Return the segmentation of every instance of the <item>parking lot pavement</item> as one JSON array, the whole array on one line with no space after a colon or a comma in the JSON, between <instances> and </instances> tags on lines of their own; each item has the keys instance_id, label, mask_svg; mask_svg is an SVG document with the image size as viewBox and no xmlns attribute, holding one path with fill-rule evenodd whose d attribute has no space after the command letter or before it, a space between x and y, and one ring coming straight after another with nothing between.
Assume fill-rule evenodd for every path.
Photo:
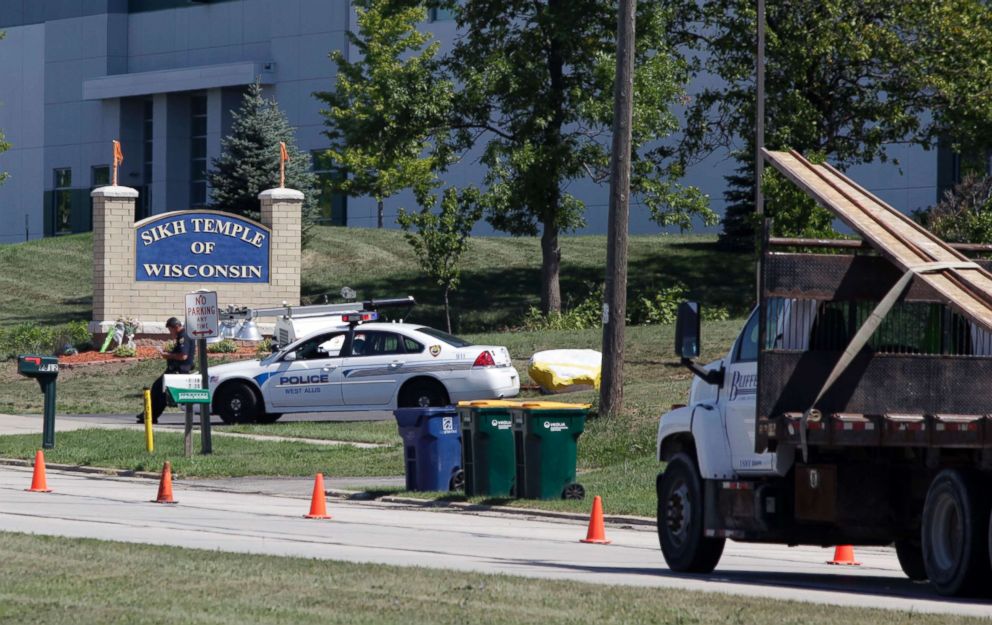
<instances>
[{"instance_id":1,"label":"parking lot pavement","mask_svg":"<svg viewBox=\"0 0 992 625\"><path fill-rule=\"evenodd\" d=\"M679 588L844 605L992 616L992 606L976 602L948 601L935 597L926 585L911 583L902 575L892 549L857 549L861 567L833 567L826 565L832 549L729 543L716 573L710 576L677 575L664 567L654 531L608 527L612 546L579 544L586 528L582 522L503 516L491 513L456 513L450 509L405 508L379 502L331 501L327 509L334 519L326 521L305 520L308 502L284 497L211 491L173 484L178 505L166 506L150 503L158 487L153 480L91 476L49 470L48 485L55 492L48 494L24 492L32 477L29 467L0 467L0 531L13 531L240 552L414 566L575 580L596 583Z\"/></svg>"}]
</instances>

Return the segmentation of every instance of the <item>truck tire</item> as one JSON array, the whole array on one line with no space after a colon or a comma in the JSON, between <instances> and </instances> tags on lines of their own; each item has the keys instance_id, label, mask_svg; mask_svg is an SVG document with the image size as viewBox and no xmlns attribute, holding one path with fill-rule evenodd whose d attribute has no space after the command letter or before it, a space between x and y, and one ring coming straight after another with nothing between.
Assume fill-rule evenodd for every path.
<instances>
[{"instance_id":1,"label":"truck tire","mask_svg":"<svg viewBox=\"0 0 992 625\"><path fill-rule=\"evenodd\" d=\"M258 399L253 391L247 384L239 382L232 382L220 388L214 401L214 410L226 424L251 422L256 418L258 411Z\"/></svg>"},{"instance_id":2,"label":"truck tire","mask_svg":"<svg viewBox=\"0 0 992 625\"><path fill-rule=\"evenodd\" d=\"M922 556L927 577L937 593L947 596L960 596L975 595L985 588L990 577L989 534L990 501L976 476L956 469L944 469L933 480L928 490L922 518Z\"/></svg>"},{"instance_id":3,"label":"truck tire","mask_svg":"<svg viewBox=\"0 0 992 625\"><path fill-rule=\"evenodd\" d=\"M659 474L656 485L658 500L657 527L661 549L666 562L673 571L691 573L709 573L717 566L725 544L725 539L704 537L702 483L695 463L692 458L681 452L670 459L664 472Z\"/></svg>"},{"instance_id":4,"label":"truck tire","mask_svg":"<svg viewBox=\"0 0 992 625\"><path fill-rule=\"evenodd\" d=\"M913 538L904 538L895 541L895 549L898 560L903 571L910 580L915 581L923 581L927 579L927 575L924 564L923 559L921 542L918 536Z\"/></svg>"}]
</instances>

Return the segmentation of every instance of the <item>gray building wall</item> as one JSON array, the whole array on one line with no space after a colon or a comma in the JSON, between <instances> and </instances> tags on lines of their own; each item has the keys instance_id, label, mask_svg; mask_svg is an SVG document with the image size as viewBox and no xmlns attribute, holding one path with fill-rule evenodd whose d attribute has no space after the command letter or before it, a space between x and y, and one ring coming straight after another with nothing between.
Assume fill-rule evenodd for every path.
<instances>
[{"instance_id":1,"label":"gray building wall","mask_svg":"<svg viewBox=\"0 0 992 625\"><path fill-rule=\"evenodd\" d=\"M0 156L0 170L10 172L10 179L0 187L0 243L25 240L25 218L28 238L56 232L55 169L72 169L72 231L91 228L89 191L95 184L94 169L111 165L111 140L121 139L125 156L119 183L139 189L150 213L190 208L193 142L189 107L192 95L207 97L206 162L219 156L221 138L230 127L230 111L238 106L242 88L258 76L296 128L298 146L307 151L326 148L319 102L311 93L332 88L336 71L327 54L337 48L351 55L346 34L355 23L349 0L177 0L0 0L0 29L7 32L0 44L0 124L13 148ZM894 150L902 165L875 164L850 170L856 180L905 211L930 205L937 197L937 156L918 148L899 147ZM709 193L713 208L722 214L724 178L736 165L726 154L715 154L688 171L684 181ZM609 189L586 181L576 181L568 191L587 202L587 226L580 233L605 232ZM375 227L375 203L369 198L351 198L347 205L348 226ZM447 176L447 184L480 183L483 173L471 154ZM634 203L631 214L632 232L658 232L644 207ZM394 225L398 207L415 208L412 194L406 193L386 201L387 224ZM453 21L439 21L426 25L446 48L456 35ZM145 102L154 110L149 147L151 167L146 169ZM491 232L483 223L476 233Z\"/></svg>"}]
</instances>

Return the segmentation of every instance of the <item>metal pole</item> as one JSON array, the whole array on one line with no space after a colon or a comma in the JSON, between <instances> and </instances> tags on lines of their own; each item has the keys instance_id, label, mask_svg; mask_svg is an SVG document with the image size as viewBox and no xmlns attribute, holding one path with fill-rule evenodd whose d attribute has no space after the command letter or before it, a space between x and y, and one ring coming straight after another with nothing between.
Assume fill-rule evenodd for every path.
<instances>
[{"instance_id":1,"label":"metal pole","mask_svg":"<svg viewBox=\"0 0 992 625\"><path fill-rule=\"evenodd\" d=\"M43 449L53 449L55 445L55 415L56 393L56 380L52 379L43 383L44 399Z\"/></svg>"},{"instance_id":2,"label":"metal pole","mask_svg":"<svg viewBox=\"0 0 992 625\"><path fill-rule=\"evenodd\" d=\"M201 438L201 454L212 454L212 443L210 417L210 401L200 404ZM197 347L199 352L199 366L201 374L201 388L205 389L209 389L209 383L207 349L207 343L206 339L199 339Z\"/></svg>"},{"instance_id":3,"label":"metal pole","mask_svg":"<svg viewBox=\"0 0 992 625\"><path fill-rule=\"evenodd\" d=\"M616 79L615 90L608 231L608 247L603 314L602 370L599 414L604 417L619 414L623 406L623 375L628 252L628 222L631 157L636 0L619 0Z\"/></svg>"},{"instance_id":4,"label":"metal pole","mask_svg":"<svg viewBox=\"0 0 992 625\"><path fill-rule=\"evenodd\" d=\"M185 404L184 440L184 455L188 458L192 456L192 439L193 417L193 404Z\"/></svg>"},{"instance_id":5,"label":"metal pole","mask_svg":"<svg viewBox=\"0 0 992 625\"><path fill-rule=\"evenodd\" d=\"M765 110L764 94L765 70L764 62L765 46L765 5L764 0L757 0L757 40L756 63L756 95L754 168L755 172L755 210L758 217L756 221L760 228L764 228L764 199L762 190L763 168L763 161ZM762 253L759 245L756 267L756 286L760 285L761 261ZM760 289L757 294L757 301L761 301L761 294Z\"/></svg>"}]
</instances>

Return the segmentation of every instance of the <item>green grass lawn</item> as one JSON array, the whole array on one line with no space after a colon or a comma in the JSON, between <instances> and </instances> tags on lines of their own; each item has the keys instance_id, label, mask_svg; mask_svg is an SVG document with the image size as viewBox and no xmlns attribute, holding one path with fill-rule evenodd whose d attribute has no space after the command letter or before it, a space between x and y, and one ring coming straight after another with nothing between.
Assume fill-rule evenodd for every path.
<instances>
[{"instance_id":1,"label":"green grass lawn","mask_svg":"<svg viewBox=\"0 0 992 625\"><path fill-rule=\"evenodd\" d=\"M962 625L987 621L963 617L830 606L670 589L609 586L485 574L308 559L253 555L75 539L0 533L0 623L45 623L49 625L115 625L210 623L217 625L241 625L245 623L301 625L438 623L636 625L722 623L736 624L873 625L883 622L911 622L920 625Z\"/></svg>"},{"instance_id":2,"label":"green grass lawn","mask_svg":"<svg viewBox=\"0 0 992 625\"><path fill-rule=\"evenodd\" d=\"M324 302L324 295L337 302L341 286L356 288L360 298L412 295L419 301L409 319L441 327L443 316L439 290L419 272L416 257L400 231L317 226L312 245L303 253L302 294L305 301ZM32 321L44 325L92 319L92 234L86 233L0 246L0 326ZM630 237L629 264L629 298L649 296L677 281L689 286L690 294L706 304L726 306L735 314L743 314L753 301L753 264L746 255L717 250L714 235L643 235ZM474 237L463 262L462 287L452 294L453 322L458 332L479 332L519 326L526 309L539 304L540 249L537 237ZM590 284L603 282L607 240L601 236L562 236L561 289L565 305L586 298Z\"/></svg>"},{"instance_id":3,"label":"green grass lawn","mask_svg":"<svg viewBox=\"0 0 992 625\"><path fill-rule=\"evenodd\" d=\"M674 339L671 325L628 328L626 346L625 387L626 411L615 419L590 418L578 445L579 480L591 495L603 495L609 513L654 516L654 479L660 467L654 458L657 418L674 403L685 403L692 375L677 364L671 352ZM394 422L329 423L284 423L226 426L220 431L393 444L382 450L319 447L305 443L252 441L217 437L214 458L176 459L175 466L182 475L213 477L236 475L310 475L320 470L330 475L351 477L400 475L403 471L399 436ZM58 412L63 413L138 412L142 388L159 374L162 365L156 361L124 366L69 370L60 375L58 386ZM155 471L163 459L182 456L180 435L158 434L156 458L147 458L139 431L120 436L112 432L60 433L58 447L48 461ZM596 348L601 338L599 329L562 332L523 332L469 335L474 342L507 344L523 380L527 380L526 360L533 351L550 348ZM17 376L10 362L0 367L0 412L35 414L42 412L42 398L35 381ZM703 360L715 359L726 352L742 321L732 320L704 323ZM589 501L475 500L524 507L588 512ZM0 437L0 456L31 458L37 446L37 436ZM553 397L562 401L596 404L597 393L589 391ZM459 499L465 498L448 494L416 494L420 497Z\"/></svg>"},{"instance_id":4,"label":"green grass lawn","mask_svg":"<svg viewBox=\"0 0 992 625\"><path fill-rule=\"evenodd\" d=\"M115 468L140 471L159 471L164 460L170 460L175 472L184 477L236 477L254 475L287 476L308 476L320 472L337 477L393 476L403 474L402 450L398 445L384 448L362 449L348 445L334 446L278 441L260 441L230 437L213 437L213 454L201 456L199 436L194 434L194 454L190 459L183 456L183 434L159 432L155 433L155 452L150 454L145 450L144 432L137 430L117 430L87 429L56 434L56 448L45 451L46 462L52 463ZM39 435L0 436L0 457L32 459L38 448Z\"/></svg>"}]
</instances>

